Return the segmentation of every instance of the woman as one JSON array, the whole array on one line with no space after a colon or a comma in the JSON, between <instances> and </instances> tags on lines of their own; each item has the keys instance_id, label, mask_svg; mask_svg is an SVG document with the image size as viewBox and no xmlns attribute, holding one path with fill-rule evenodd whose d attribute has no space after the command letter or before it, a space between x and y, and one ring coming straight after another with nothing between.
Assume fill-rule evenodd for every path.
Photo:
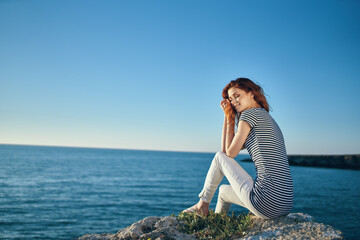
<instances>
[{"instance_id":1,"label":"woman","mask_svg":"<svg viewBox=\"0 0 360 240\"><path fill-rule=\"evenodd\" d=\"M216 154L208 171L203 189L199 195L200 201L183 212L195 212L204 216L208 215L209 205L216 190L225 175L231 185L220 185L215 213L228 212L232 203L245 207L257 216L267 219L283 216L290 213L293 203L293 184L282 133L276 122L269 114L269 107L262 88L247 78L238 78L225 86L222 93L223 99L220 104L225 116L222 134L222 151ZM233 158L237 156L241 149L247 149L255 165L256 171L255 181Z\"/></svg>"}]
</instances>

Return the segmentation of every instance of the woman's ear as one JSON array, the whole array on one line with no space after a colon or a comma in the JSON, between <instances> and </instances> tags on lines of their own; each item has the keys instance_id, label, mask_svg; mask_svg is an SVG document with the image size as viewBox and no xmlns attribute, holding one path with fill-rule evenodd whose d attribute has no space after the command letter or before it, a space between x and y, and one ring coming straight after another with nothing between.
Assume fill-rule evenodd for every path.
<instances>
[{"instance_id":1,"label":"woman's ear","mask_svg":"<svg viewBox=\"0 0 360 240\"><path fill-rule=\"evenodd\" d=\"M254 99L254 96L253 91L248 92L250 93L250 98Z\"/></svg>"}]
</instances>

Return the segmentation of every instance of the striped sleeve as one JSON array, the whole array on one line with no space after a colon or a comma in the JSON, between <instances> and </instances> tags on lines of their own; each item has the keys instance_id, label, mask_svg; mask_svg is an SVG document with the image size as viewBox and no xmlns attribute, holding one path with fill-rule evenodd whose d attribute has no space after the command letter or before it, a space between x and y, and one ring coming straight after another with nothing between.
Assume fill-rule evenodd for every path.
<instances>
[{"instance_id":1,"label":"striped sleeve","mask_svg":"<svg viewBox=\"0 0 360 240\"><path fill-rule=\"evenodd\" d=\"M247 109L242 112L239 120L241 121L242 120L248 122L251 127L253 127L257 124L257 120L256 111L255 113L254 109Z\"/></svg>"}]
</instances>

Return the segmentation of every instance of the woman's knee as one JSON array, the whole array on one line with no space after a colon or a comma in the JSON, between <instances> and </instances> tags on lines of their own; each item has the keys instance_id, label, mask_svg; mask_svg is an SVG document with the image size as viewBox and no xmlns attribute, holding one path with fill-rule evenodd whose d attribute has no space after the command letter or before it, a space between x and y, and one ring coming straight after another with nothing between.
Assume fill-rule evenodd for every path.
<instances>
[{"instance_id":1,"label":"woman's knee","mask_svg":"<svg viewBox=\"0 0 360 240\"><path fill-rule=\"evenodd\" d=\"M224 152L218 151L220 152L217 152L214 158L214 162L215 160L217 165L218 164L222 165L226 163L232 163L233 159L229 158Z\"/></svg>"},{"instance_id":2,"label":"woman's knee","mask_svg":"<svg viewBox=\"0 0 360 240\"><path fill-rule=\"evenodd\" d=\"M223 194L224 193L226 188L228 185L222 184L224 185L220 185L219 190L219 195Z\"/></svg>"},{"instance_id":3,"label":"woman's knee","mask_svg":"<svg viewBox=\"0 0 360 240\"><path fill-rule=\"evenodd\" d=\"M222 157L222 153L224 153L220 151L216 153L212 161L215 166L217 166L219 162L219 161Z\"/></svg>"},{"instance_id":4,"label":"woman's knee","mask_svg":"<svg viewBox=\"0 0 360 240\"><path fill-rule=\"evenodd\" d=\"M226 156L226 154L224 152L220 151L218 151L215 155L216 158L220 158Z\"/></svg>"},{"instance_id":5,"label":"woman's knee","mask_svg":"<svg viewBox=\"0 0 360 240\"><path fill-rule=\"evenodd\" d=\"M223 197L225 193L226 185L222 185L219 187L218 200L221 200L219 201L224 202L223 199Z\"/></svg>"},{"instance_id":6,"label":"woman's knee","mask_svg":"<svg viewBox=\"0 0 360 240\"><path fill-rule=\"evenodd\" d=\"M227 157L227 156L224 152L218 151L220 152L217 152L214 158L214 160L219 161L217 162L224 161Z\"/></svg>"},{"instance_id":7,"label":"woman's knee","mask_svg":"<svg viewBox=\"0 0 360 240\"><path fill-rule=\"evenodd\" d=\"M224 184L219 187L219 191L218 196L219 196L219 200L223 202L227 202L224 200L227 199L226 195L227 197L228 188L231 188L231 186L226 184Z\"/></svg>"}]
</instances>

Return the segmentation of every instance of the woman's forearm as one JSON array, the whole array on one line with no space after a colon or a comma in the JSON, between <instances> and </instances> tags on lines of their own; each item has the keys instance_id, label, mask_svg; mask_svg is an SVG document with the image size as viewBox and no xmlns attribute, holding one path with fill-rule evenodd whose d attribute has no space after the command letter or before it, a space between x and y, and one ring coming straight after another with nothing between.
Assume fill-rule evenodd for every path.
<instances>
[{"instance_id":1,"label":"woman's forearm","mask_svg":"<svg viewBox=\"0 0 360 240\"><path fill-rule=\"evenodd\" d=\"M226 153L231 144L234 137L234 123L229 123L231 124L227 124L226 139L225 143L226 141L225 147L226 145L225 152Z\"/></svg>"},{"instance_id":2,"label":"woman's forearm","mask_svg":"<svg viewBox=\"0 0 360 240\"><path fill-rule=\"evenodd\" d=\"M221 148L222 153L223 152L226 152L226 139L227 123L227 118L225 115L224 120L222 132Z\"/></svg>"},{"instance_id":3,"label":"woman's forearm","mask_svg":"<svg viewBox=\"0 0 360 240\"><path fill-rule=\"evenodd\" d=\"M222 142L221 151L226 153L226 151L229 147L234 137L234 123L228 124L228 121L226 115L224 118L224 122L222 136Z\"/></svg>"}]
</instances>

